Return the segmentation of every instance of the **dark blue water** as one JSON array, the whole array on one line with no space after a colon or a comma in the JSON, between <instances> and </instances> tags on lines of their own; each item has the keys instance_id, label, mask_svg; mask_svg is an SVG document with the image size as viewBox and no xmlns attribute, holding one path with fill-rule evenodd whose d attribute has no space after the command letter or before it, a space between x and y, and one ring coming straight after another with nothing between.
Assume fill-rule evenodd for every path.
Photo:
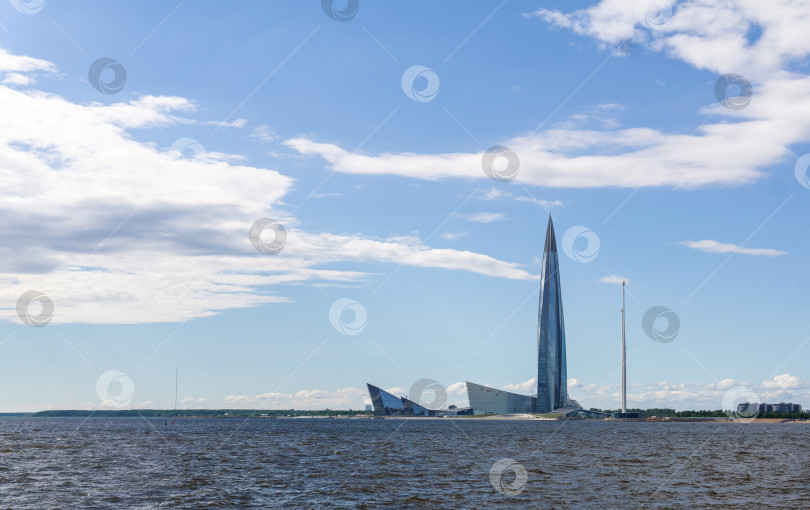
<instances>
[{"instance_id":1,"label":"dark blue water","mask_svg":"<svg viewBox=\"0 0 810 510\"><path fill-rule=\"evenodd\" d=\"M759 508L810 508L810 424L707 424L449 420L225 419L178 419L175 426L165 426L162 419L116 418L0 418L0 508L449 508L696 508L750 505ZM498 467L509 466L500 477Z\"/></svg>"}]
</instances>

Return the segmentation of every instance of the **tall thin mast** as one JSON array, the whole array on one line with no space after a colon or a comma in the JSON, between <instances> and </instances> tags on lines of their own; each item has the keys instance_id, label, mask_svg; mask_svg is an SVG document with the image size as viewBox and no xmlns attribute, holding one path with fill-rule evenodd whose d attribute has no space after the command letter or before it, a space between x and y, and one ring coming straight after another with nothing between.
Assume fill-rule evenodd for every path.
<instances>
[{"instance_id":1,"label":"tall thin mast","mask_svg":"<svg viewBox=\"0 0 810 510\"><path fill-rule=\"evenodd\" d=\"M622 319L622 331L621 354L621 365L622 387L622 413L626 413L626 356L625 333L625 281L622 281L622 307L621 311Z\"/></svg>"}]
</instances>

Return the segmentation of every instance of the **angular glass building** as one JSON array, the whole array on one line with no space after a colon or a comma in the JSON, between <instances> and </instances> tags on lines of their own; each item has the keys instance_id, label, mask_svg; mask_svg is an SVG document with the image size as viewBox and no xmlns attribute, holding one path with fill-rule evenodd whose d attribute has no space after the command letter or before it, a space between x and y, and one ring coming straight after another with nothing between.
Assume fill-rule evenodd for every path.
<instances>
[{"instance_id":1,"label":"angular glass building","mask_svg":"<svg viewBox=\"0 0 810 510\"><path fill-rule=\"evenodd\" d=\"M537 397L518 394L469 382L466 382L469 404L477 413L492 414L512 414L535 413L537 405Z\"/></svg>"},{"instance_id":2,"label":"angular glass building","mask_svg":"<svg viewBox=\"0 0 810 510\"><path fill-rule=\"evenodd\" d=\"M405 414L405 407L402 400L390 393L370 384L367 384L374 412L383 415L390 415Z\"/></svg>"},{"instance_id":3,"label":"angular glass building","mask_svg":"<svg viewBox=\"0 0 810 510\"><path fill-rule=\"evenodd\" d=\"M555 409L565 407L567 402L567 374L564 324L557 248L552 219L550 214L548 224L542 261L538 317L538 342L537 413L549 413Z\"/></svg>"},{"instance_id":4,"label":"angular glass building","mask_svg":"<svg viewBox=\"0 0 810 510\"><path fill-rule=\"evenodd\" d=\"M418 403L415 402L404 397L401 397L401 401L403 405L405 415L420 416L429 416L430 414L429 410Z\"/></svg>"}]
</instances>

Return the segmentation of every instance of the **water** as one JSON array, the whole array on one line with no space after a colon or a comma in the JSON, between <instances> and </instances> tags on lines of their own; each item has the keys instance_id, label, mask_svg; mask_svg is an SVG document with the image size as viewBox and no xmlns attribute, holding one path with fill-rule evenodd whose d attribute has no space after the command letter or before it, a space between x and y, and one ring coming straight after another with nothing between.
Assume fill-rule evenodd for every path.
<instances>
[{"instance_id":1,"label":"water","mask_svg":"<svg viewBox=\"0 0 810 510\"><path fill-rule=\"evenodd\" d=\"M725 507L747 504L760 508L810 508L810 424L691 424L467 420L181 419L167 427L162 419L118 418L0 418L0 508L435 508L701 508L719 504ZM489 473L495 462L510 457L525 469L525 485L511 468L503 475L496 491Z\"/></svg>"}]
</instances>

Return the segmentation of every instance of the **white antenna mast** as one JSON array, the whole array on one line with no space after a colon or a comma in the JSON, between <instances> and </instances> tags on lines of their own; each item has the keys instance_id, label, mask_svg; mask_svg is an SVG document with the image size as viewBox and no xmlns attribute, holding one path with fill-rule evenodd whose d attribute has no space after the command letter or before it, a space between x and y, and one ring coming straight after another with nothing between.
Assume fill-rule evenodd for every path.
<instances>
[{"instance_id":1,"label":"white antenna mast","mask_svg":"<svg viewBox=\"0 0 810 510\"><path fill-rule=\"evenodd\" d=\"M621 308L622 321L621 356L621 365L622 387L622 413L626 413L626 356L625 333L625 281L622 281L622 310Z\"/></svg>"}]
</instances>

